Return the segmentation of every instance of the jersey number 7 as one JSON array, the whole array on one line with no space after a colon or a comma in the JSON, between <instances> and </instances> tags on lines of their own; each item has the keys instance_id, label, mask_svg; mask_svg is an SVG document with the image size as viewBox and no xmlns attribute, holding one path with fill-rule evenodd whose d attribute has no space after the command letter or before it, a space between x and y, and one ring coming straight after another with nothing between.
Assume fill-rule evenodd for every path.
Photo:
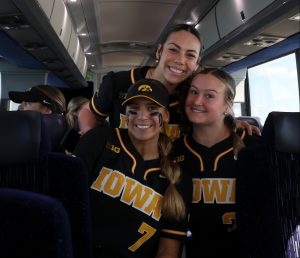
<instances>
[{"instance_id":1,"label":"jersey number 7","mask_svg":"<svg viewBox=\"0 0 300 258\"><path fill-rule=\"evenodd\" d=\"M132 245L128 248L130 251L134 252L143 244L155 234L156 231L157 230L147 224L143 222L139 228L138 232L144 235L140 238Z\"/></svg>"}]
</instances>

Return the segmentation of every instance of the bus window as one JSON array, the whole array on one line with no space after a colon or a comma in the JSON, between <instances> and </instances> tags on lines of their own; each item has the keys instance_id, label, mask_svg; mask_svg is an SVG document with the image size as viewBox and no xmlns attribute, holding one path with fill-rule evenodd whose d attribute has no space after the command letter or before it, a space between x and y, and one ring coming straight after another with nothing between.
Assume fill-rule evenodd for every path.
<instances>
[{"instance_id":1,"label":"bus window","mask_svg":"<svg viewBox=\"0 0 300 258\"><path fill-rule=\"evenodd\" d=\"M16 103L10 100L9 101L9 109L7 110L12 111L14 111L18 110L18 106L21 104L17 103Z\"/></svg>"},{"instance_id":2,"label":"bus window","mask_svg":"<svg viewBox=\"0 0 300 258\"><path fill-rule=\"evenodd\" d=\"M269 112L276 111L299 112L299 92L297 74L296 58L294 53L248 69L248 77L250 98L251 116L256 116L261 118L263 124Z\"/></svg>"}]
</instances>

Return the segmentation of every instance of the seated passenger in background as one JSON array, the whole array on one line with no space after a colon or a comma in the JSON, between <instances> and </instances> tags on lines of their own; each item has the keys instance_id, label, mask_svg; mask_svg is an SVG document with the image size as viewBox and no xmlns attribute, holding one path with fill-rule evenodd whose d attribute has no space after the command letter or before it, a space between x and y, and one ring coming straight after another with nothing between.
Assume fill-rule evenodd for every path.
<instances>
[{"instance_id":1,"label":"seated passenger in background","mask_svg":"<svg viewBox=\"0 0 300 258\"><path fill-rule=\"evenodd\" d=\"M97 125L97 121L95 117L89 112L84 111L88 108L89 99L86 98L81 96L79 96L71 99L68 104L67 109L66 117L70 128L74 129L82 135L89 130L93 128Z\"/></svg>"},{"instance_id":2,"label":"seated passenger in background","mask_svg":"<svg viewBox=\"0 0 300 258\"><path fill-rule=\"evenodd\" d=\"M249 136L245 130L236 127L236 121L233 114L232 106L236 92L235 83L232 77L224 71L212 68L197 72L183 94L183 112L187 134L174 142L174 155L176 162L182 167L182 173L188 173L193 179L193 200L190 213L189 228L192 234L186 243L187 258L194 258L196 253L202 258L217 258L224 257L243 258L240 248L238 231L236 227L236 202L235 198L236 180L236 164L239 152L244 147L259 142L259 136Z\"/></svg>"},{"instance_id":3,"label":"seated passenger in background","mask_svg":"<svg viewBox=\"0 0 300 258\"><path fill-rule=\"evenodd\" d=\"M165 87L158 81L150 79L138 81L129 88L127 96L122 104L126 109L126 117L127 129L104 127L97 127L91 130L81 137L73 154L83 159L89 171L89 178L94 249L94 258L178 258L181 244L186 237L187 229L187 214L188 206L191 201L192 189L192 183L190 177L181 173L179 167L168 157L172 144L170 139L162 132L170 118L168 110L169 102L169 95Z\"/></svg>"},{"instance_id":4,"label":"seated passenger in background","mask_svg":"<svg viewBox=\"0 0 300 258\"><path fill-rule=\"evenodd\" d=\"M65 98L62 92L57 88L47 85L37 85L24 92L12 91L8 92L9 97L12 101L16 103L20 103L18 110L23 111L30 110L40 112L44 114L63 114L66 110L66 103Z\"/></svg>"}]
</instances>

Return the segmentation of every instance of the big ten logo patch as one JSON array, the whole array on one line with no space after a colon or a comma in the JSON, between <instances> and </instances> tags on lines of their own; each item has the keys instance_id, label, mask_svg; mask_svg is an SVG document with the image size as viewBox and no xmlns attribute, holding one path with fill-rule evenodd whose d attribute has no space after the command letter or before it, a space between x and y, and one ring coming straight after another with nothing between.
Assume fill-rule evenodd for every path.
<instances>
[{"instance_id":1,"label":"big ten logo patch","mask_svg":"<svg viewBox=\"0 0 300 258\"><path fill-rule=\"evenodd\" d=\"M120 147L118 147L114 145L109 142L106 143L106 148L118 154L120 153Z\"/></svg>"},{"instance_id":2,"label":"big ten logo patch","mask_svg":"<svg viewBox=\"0 0 300 258\"><path fill-rule=\"evenodd\" d=\"M182 155L177 157L176 156L175 161L176 163L183 162L185 158L184 155Z\"/></svg>"}]
</instances>

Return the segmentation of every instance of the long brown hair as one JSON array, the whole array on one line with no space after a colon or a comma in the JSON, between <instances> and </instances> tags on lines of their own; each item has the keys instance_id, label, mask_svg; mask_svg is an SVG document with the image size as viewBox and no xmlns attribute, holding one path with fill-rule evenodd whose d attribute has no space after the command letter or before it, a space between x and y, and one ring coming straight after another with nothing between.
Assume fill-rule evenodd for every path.
<instances>
[{"instance_id":1,"label":"long brown hair","mask_svg":"<svg viewBox=\"0 0 300 258\"><path fill-rule=\"evenodd\" d=\"M55 105L54 110L55 112L53 113L64 113L66 110L66 101L64 95L60 89L47 85L37 85L36 87L54 102Z\"/></svg>"}]
</instances>

